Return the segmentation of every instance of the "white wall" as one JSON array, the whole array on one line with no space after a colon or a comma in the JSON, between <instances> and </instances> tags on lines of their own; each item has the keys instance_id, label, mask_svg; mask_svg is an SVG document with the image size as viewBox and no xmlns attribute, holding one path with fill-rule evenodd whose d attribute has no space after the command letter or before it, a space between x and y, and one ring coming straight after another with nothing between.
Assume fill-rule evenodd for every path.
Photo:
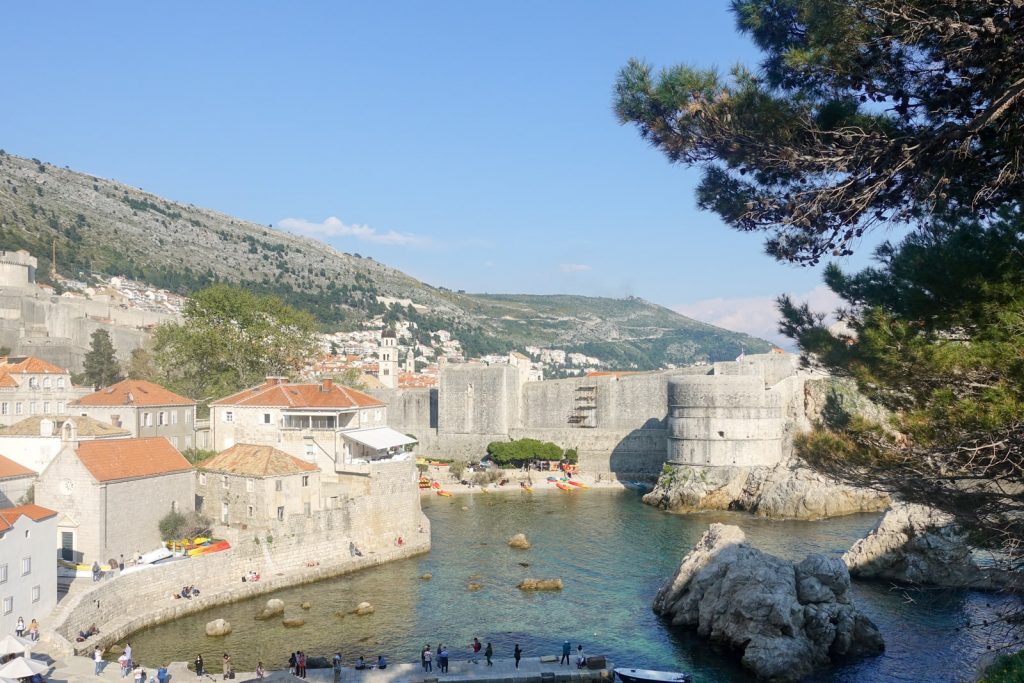
<instances>
[{"instance_id":1,"label":"white wall","mask_svg":"<svg viewBox=\"0 0 1024 683\"><path fill-rule=\"evenodd\" d=\"M32 618L41 619L47 616L56 604L57 582L55 549L57 545L56 516L36 522L23 515L17 519L13 527L0 536L0 579L2 579L2 567L6 565L7 581L0 583L0 633L13 634L18 617L22 616L27 627ZM31 563L30 572L23 575L23 558L30 558ZM5 608L5 602L9 597L12 603L10 613ZM33 600L33 587L38 587L38 599Z\"/></svg>"}]
</instances>

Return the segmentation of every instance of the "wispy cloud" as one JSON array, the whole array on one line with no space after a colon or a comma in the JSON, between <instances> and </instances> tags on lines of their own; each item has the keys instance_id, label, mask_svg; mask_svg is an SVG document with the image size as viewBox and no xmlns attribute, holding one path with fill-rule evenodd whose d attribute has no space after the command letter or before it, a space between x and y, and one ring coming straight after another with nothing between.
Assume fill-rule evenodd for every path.
<instances>
[{"instance_id":1,"label":"wispy cloud","mask_svg":"<svg viewBox=\"0 0 1024 683\"><path fill-rule=\"evenodd\" d=\"M300 218L285 218L276 223L280 228L298 234L314 237L328 238L337 237L349 237L368 242L380 244L398 246L418 247L429 246L430 238L389 230L383 233L365 224L348 224L336 217L332 216L319 223Z\"/></svg>"},{"instance_id":2,"label":"wispy cloud","mask_svg":"<svg viewBox=\"0 0 1024 683\"><path fill-rule=\"evenodd\" d=\"M580 264L564 263L559 265L560 272L565 273L577 273L586 272L592 270L592 266L585 264Z\"/></svg>"},{"instance_id":3,"label":"wispy cloud","mask_svg":"<svg viewBox=\"0 0 1024 683\"><path fill-rule=\"evenodd\" d=\"M771 341L785 348L793 348L793 341L778 333L779 314L773 297L749 297L745 298L714 298L673 306L673 310L692 318L734 331L743 332ZM842 304L842 300L824 285L820 285L807 292L790 294L796 303L807 302L814 311L830 313Z\"/></svg>"}]
</instances>

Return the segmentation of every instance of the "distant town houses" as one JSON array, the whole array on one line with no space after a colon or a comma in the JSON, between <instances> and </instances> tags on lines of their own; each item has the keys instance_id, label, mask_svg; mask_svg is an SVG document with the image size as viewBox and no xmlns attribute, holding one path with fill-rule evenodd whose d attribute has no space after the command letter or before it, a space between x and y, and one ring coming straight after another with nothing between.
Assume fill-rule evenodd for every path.
<instances>
[{"instance_id":1,"label":"distant town houses","mask_svg":"<svg viewBox=\"0 0 1024 683\"><path fill-rule=\"evenodd\" d=\"M54 557L57 511L33 503L17 506L0 506L0 633L13 634L19 616L27 623L30 618L46 616L55 606L57 601L57 567Z\"/></svg>"},{"instance_id":2,"label":"distant town houses","mask_svg":"<svg viewBox=\"0 0 1024 683\"><path fill-rule=\"evenodd\" d=\"M165 437L78 441L72 429L62 432L65 440L60 452L40 475L35 485L35 502L59 512L56 532L50 539L50 557L52 561L54 547L59 548L62 559L80 563L105 562L108 558L130 557L137 551L146 552L161 544L158 522L170 511L191 511L195 503L195 479L193 467Z\"/></svg>"},{"instance_id":3,"label":"distant town houses","mask_svg":"<svg viewBox=\"0 0 1024 683\"><path fill-rule=\"evenodd\" d=\"M68 404L89 392L86 388L73 386L69 371L44 360L31 356L2 356L0 360L0 425L12 425L28 416L43 415L64 415L68 413Z\"/></svg>"},{"instance_id":4,"label":"distant town houses","mask_svg":"<svg viewBox=\"0 0 1024 683\"><path fill-rule=\"evenodd\" d=\"M133 379L127 379L82 397L72 404L73 412L128 430L133 437L165 436L175 448L188 449L194 447L196 412L196 402L149 381Z\"/></svg>"}]
</instances>

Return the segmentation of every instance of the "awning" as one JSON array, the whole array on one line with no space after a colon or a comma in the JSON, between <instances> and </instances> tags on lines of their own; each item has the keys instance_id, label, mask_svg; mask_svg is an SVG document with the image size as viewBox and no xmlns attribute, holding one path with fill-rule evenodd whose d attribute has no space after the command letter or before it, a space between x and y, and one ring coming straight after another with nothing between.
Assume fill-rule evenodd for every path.
<instances>
[{"instance_id":1,"label":"awning","mask_svg":"<svg viewBox=\"0 0 1024 683\"><path fill-rule=\"evenodd\" d=\"M341 432L344 438L357 442L377 451L418 443L416 439L388 427L373 428Z\"/></svg>"}]
</instances>

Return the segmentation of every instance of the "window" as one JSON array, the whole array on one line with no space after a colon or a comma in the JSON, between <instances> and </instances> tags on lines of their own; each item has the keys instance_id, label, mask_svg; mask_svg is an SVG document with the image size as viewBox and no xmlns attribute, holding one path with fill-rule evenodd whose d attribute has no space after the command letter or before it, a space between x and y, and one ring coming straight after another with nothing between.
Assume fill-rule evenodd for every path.
<instances>
[{"instance_id":1,"label":"window","mask_svg":"<svg viewBox=\"0 0 1024 683\"><path fill-rule=\"evenodd\" d=\"M311 503L309 502L305 502L304 505L304 513L307 517L311 516Z\"/></svg>"},{"instance_id":2,"label":"window","mask_svg":"<svg viewBox=\"0 0 1024 683\"><path fill-rule=\"evenodd\" d=\"M56 402L57 415L64 415L66 410L65 402L61 401Z\"/></svg>"},{"instance_id":3,"label":"window","mask_svg":"<svg viewBox=\"0 0 1024 683\"><path fill-rule=\"evenodd\" d=\"M253 518L254 516L254 506L250 505L247 508L247 513L249 518Z\"/></svg>"},{"instance_id":4,"label":"window","mask_svg":"<svg viewBox=\"0 0 1024 683\"><path fill-rule=\"evenodd\" d=\"M52 384L50 376L43 379L43 388L46 389L50 389L52 388Z\"/></svg>"},{"instance_id":5,"label":"window","mask_svg":"<svg viewBox=\"0 0 1024 683\"><path fill-rule=\"evenodd\" d=\"M284 507L280 505L277 509L277 517L278 521L283 521L284 519Z\"/></svg>"},{"instance_id":6,"label":"window","mask_svg":"<svg viewBox=\"0 0 1024 683\"><path fill-rule=\"evenodd\" d=\"M221 522L225 524L229 523L229 504L226 502L222 502L221 511Z\"/></svg>"},{"instance_id":7,"label":"window","mask_svg":"<svg viewBox=\"0 0 1024 683\"><path fill-rule=\"evenodd\" d=\"M0 584L7 582L8 578L8 566L5 562L5 564L0 565Z\"/></svg>"},{"instance_id":8,"label":"window","mask_svg":"<svg viewBox=\"0 0 1024 683\"><path fill-rule=\"evenodd\" d=\"M338 497L336 496L331 496L329 499L329 507L334 508L338 506Z\"/></svg>"},{"instance_id":9,"label":"window","mask_svg":"<svg viewBox=\"0 0 1024 683\"><path fill-rule=\"evenodd\" d=\"M24 537L26 538L30 538L30 529L26 529L24 533Z\"/></svg>"},{"instance_id":10,"label":"window","mask_svg":"<svg viewBox=\"0 0 1024 683\"><path fill-rule=\"evenodd\" d=\"M224 422L229 423L233 422L233 411L225 411L224 414Z\"/></svg>"},{"instance_id":11,"label":"window","mask_svg":"<svg viewBox=\"0 0 1024 683\"><path fill-rule=\"evenodd\" d=\"M9 402L2 402L0 405L0 415L9 415Z\"/></svg>"},{"instance_id":12,"label":"window","mask_svg":"<svg viewBox=\"0 0 1024 683\"><path fill-rule=\"evenodd\" d=\"M46 415L50 413L50 402L48 401L44 401L43 404L43 414Z\"/></svg>"},{"instance_id":13,"label":"window","mask_svg":"<svg viewBox=\"0 0 1024 683\"><path fill-rule=\"evenodd\" d=\"M170 441L173 447L177 449L179 445L178 438L177 436L170 436Z\"/></svg>"},{"instance_id":14,"label":"window","mask_svg":"<svg viewBox=\"0 0 1024 683\"><path fill-rule=\"evenodd\" d=\"M206 481L206 473L200 472L199 475L199 484L205 486L207 482Z\"/></svg>"},{"instance_id":15,"label":"window","mask_svg":"<svg viewBox=\"0 0 1024 683\"><path fill-rule=\"evenodd\" d=\"M312 461L315 459L315 448L314 444L308 443L305 446L305 455L307 460Z\"/></svg>"},{"instance_id":16,"label":"window","mask_svg":"<svg viewBox=\"0 0 1024 683\"><path fill-rule=\"evenodd\" d=\"M157 426L163 426L167 424L167 416L166 411L159 411L157 414Z\"/></svg>"},{"instance_id":17,"label":"window","mask_svg":"<svg viewBox=\"0 0 1024 683\"><path fill-rule=\"evenodd\" d=\"M143 426L152 426L152 413L146 412L142 415L143 419Z\"/></svg>"},{"instance_id":18,"label":"window","mask_svg":"<svg viewBox=\"0 0 1024 683\"><path fill-rule=\"evenodd\" d=\"M279 492L283 490L283 483L281 479L279 479L275 481L275 491Z\"/></svg>"},{"instance_id":19,"label":"window","mask_svg":"<svg viewBox=\"0 0 1024 683\"><path fill-rule=\"evenodd\" d=\"M5 597L3 600L3 615L11 614L13 611L13 597Z\"/></svg>"},{"instance_id":20,"label":"window","mask_svg":"<svg viewBox=\"0 0 1024 683\"><path fill-rule=\"evenodd\" d=\"M254 480L250 479L246 479L246 488L247 492L254 492Z\"/></svg>"},{"instance_id":21,"label":"window","mask_svg":"<svg viewBox=\"0 0 1024 683\"><path fill-rule=\"evenodd\" d=\"M229 479L227 475L223 475L222 478L222 486L225 490L229 488Z\"/></svg>"},{"instance_id":22,"label":"window","mask_svg":"<svg viewBox=\"0 0 1024 683\"><path fill-rule=\"evenodd\" d=\"M41 589L39 585L37 585L32 587L31 592L31 602L35 603L40 601L41 593Z\"/></svg>"},{"instance_id":23,"label":"window","mask_svg":"<svg viewBox=\"0 0 1024 683\"><path fill-rule=\"evenodd\" d=\"M31 415L35 415L37 411L37 402L33 401L32 400L29 404L29 414Z\"/></svg>"},{"instance_id":24,"label":"window","mask_svg":"<svg viewBox=\"0 0 1024 683\"><path fill-rule=\"evenodd\" d=\"M185 419L186 423L191 422L192 416L192 412L190 411L186 411L185 414Z\"/></svg>"},{"instance_id":25,"label":"window","mask_svg":"<svg viewBox=\"0 0 1024 683\"><path fill-rule=\"evenodd\" d=\"M262 414L262 423L266 425L270 425L271 423L271 413L267 412L266 412Z\"/></svg>"},{"instance_id":26,"label":"window","mask_svg":"<svg viewBox=\"0 0 1024 683\"><path fill-rule=\"evenodd\" d=\"M170 424L174 425L178 424L178 411L171 411L170 414Z\"/></svg>"},{"instance_id":27,"label":"window","mask_svg":"<svg viewBox=\"0 0 1024 683\"><path fill-rule=\"evenodd\" d=\"M35 377L30 377L29 382L29 388L32 389L38 389L39 387L39 383L37 378Z\"/></svg>"},{"instance_id":28,"label":"window","mask_svg":"<svg viewBox=\"0 0 1024 683\"><path fill-rule=\"evenodd\" d=\"M303 475L302 478L302 486L304 487L308 487L309 485L309 476L307 475Z\"/></svg>"},{"instance_id":29,"label":"window","mask_svg":"<svg viewBox=\"0 0 1024 683\"><path fill-rule=\"evenodd\" d=\"M58 377L57 380L56 385L58 389L64 389L65 387L65 378L63 377Z\"/></svg>"},{"instance_id":30,"label":"window","mask_svg":"<svg viewBox=\"0 0 1024 683\"><path fill-rule=\"evenodd\" d=\"M21 571L22 577L31 573L31 567L32 563L31 561L32 557L23 557L21 565Z\"/></svg>"},{"instance_id":31,"label":"window","mask_svg":"<svg viewBox=\"0 0 1024 683\"><path fill-rule=\"evenodd\" d=\"M18 415L22 415L23 413L23 403L19 401L15 403L15 414Z\"/></svg>"}]
</instances>

